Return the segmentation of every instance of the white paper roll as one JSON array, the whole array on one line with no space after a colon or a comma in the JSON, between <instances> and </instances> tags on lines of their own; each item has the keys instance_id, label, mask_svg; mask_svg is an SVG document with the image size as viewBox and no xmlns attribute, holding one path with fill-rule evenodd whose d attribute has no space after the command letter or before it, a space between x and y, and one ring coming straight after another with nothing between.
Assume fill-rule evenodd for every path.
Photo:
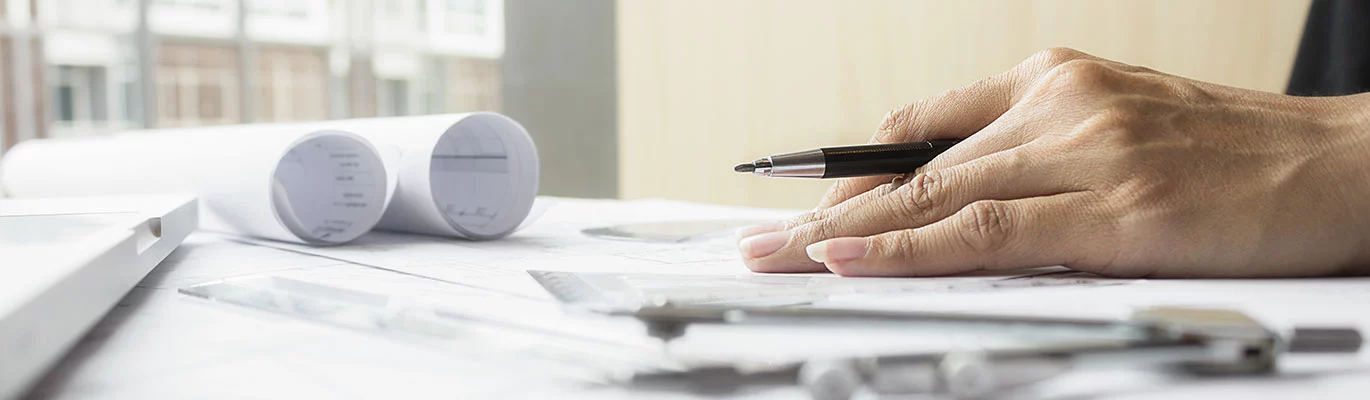
<instances>
[{"instance_id":1,"label":"white paper roll","mask_svg":"<svg viewBox=\"0 0 1370 400\"><path fill-rule=\"evenodd\" d=\"M22 142L0 159L0 183L12 197L35 197L160 193L191 193L200 197L201 227L285 241L324 245L345 243L369 231L380 219L388 193L386 173L379 153L364 137L342 131L307 130L281 125L246 125L220 127L134 131L93 138L34 140Z\"/></svg>"},{"instance_id":2,"label":"white paper roll","mask_svg":"<svg viewBox=\"0 0 1370 400\"><path fill-rule=\"evenodd\" d=\"M388 169L394 171L398 181L395 191L377 228L381 229L480 240L496 239L514 232L529 215L538 191L539 161L534 142L522 126L504 115L488 112L478 113L324 121L299 124L310 129L335 129L358 133L372 142L384 153L397 154L386 159Z\"/></svg>"}]
</instances>

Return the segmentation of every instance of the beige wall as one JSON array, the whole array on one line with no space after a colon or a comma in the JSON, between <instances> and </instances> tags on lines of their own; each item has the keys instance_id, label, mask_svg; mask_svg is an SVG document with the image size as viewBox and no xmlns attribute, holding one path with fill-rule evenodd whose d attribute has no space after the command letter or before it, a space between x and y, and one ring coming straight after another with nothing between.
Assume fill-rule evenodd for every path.
<instances>
[{"instance_id":1,"label":"beige wall","mask_svg":"<svg viewBox=\"0 0 1370 400\"><path fill-rule=\"evenodd\" d=\"M695 201L800 208L812 207L829 182L769 179L733 175L730 166L764 154L828 145L864 143L888 109L1005 70L1042 47L1068 46L1106 57L1192 78L1269 91L1281 91L1289 73L1309 0L1182 0L960 1L786 0L758 1L618 0L619 190L624 198L660 197Z\"/></svg>"}]
</instances>

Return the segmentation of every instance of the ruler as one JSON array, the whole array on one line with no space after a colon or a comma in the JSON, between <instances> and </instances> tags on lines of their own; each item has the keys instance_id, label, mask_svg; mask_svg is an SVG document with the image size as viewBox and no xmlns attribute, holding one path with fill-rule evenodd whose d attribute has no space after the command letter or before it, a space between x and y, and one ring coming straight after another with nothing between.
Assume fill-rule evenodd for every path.
<instances>
[{"instance_id":1,"label":"ruler","mask_svg":"<svg viewBox=\"0 0 1370 400\"><path fill-rule=\"evenodd\" d=\"M577 305L633 308L647 306L684 305L727 305L772 306L805 304L839 295L994 291L1067 286L1082 287L1123 284L1133 281L1103 278L1089 273L1054 268L1049 270L1010 276L972 276L925 278L864 278L840 277L828 274L786 275L739 274L731 275L572 272L533 270L527 271L542 287L561 302Z\"/></svg>"}]
</instances>

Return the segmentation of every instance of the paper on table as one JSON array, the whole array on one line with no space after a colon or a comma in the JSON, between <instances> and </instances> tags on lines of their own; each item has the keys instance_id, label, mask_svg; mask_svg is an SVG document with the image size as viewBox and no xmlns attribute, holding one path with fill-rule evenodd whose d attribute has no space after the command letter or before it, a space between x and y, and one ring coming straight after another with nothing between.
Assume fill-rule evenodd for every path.
<instances>
[{"instance_id":1,"label":"paper on table","mask_svg":"<svg viewBox=\"0 0 1370 400\"><path fill-rule=\"evenodd\" d=\"M427 346L342 329L196 301L176 292L176 288L209 280L247 274L292 273L326 283L351 283L356 287L379 287L416 295L434 292L383 271L362 275L345 272L359 268L319 258L219 240L223 236L201 231L195 234L138 286L30 393L31 397L49 399L90 398L319 398L424 398L438 393L451 398L487 398L496 397L565 398L559 392L585 384L559 383L536 371L493 368L490 363ZM441 294L458 300L462 294L447 288Z\"/></svg>"},{"instance_id":2,"label":"paper on table","mask_svg":"<svg viewBox=\"0 0 1370 400\"><path fill-rule=\"evenodd\" d=\"M525 129L511 118L495 113L477 113L322 121L289 125L311 129L334 129L357 133L371 141L386 154L387 169L397 174L398 185L377 229L481 240L500 238L514 232L530 214L537 191L539 175L539 159L534 143Z\"/></svg>"},{"instance_id":3,"label":"paper on table","mask_svg":"<svg viewBox=\"0 0 1370 400\"><path fill-rule=\"evenodd\" d=\"M641 334L642 326L632 319L568 314L549 304L510 298L493 297L482 291L461 289L424 279L352 265L340 265L327 268L312 268L230 278L182 288L180 293L221 303L231 304L455 351L462 356L482 359L492 368L514 368L529 373L544 371L581 380L603 381L639 370L680 369L686 358L672 357L662 351L659 341Z\"/></svg>"},{"instance_id":4,"label":"paper on table","mask_svg":"<svg viewBox=\"0 0 1370 400\"><path fill-rule=\"evenodd\" d=\"M613 353L626 358L633 354L626 346L631 338L644 339L645 327L625 317L607 317L591 313L564 313L560 303L541 301L520 291L528 287L508 278L527 279L512 262L490 262L488 267L466 263L485 263L479 252L465 259L464 249L456 246L498 243L517 239L522 233L503 241L485 242L446 241L449 259L446 264L382 264L392 269L453 280L458 286L442 284L408 275L377 273L325 279L317 275L272 273L268 279L291 276L302 282L391 296L389 300L372 302L383 305L387 313L409 314L402 305L408 299L417 300L454 314L479 315L492 320L509 319L511 324L545 326L546 330L610 340L625 347ZM842 323L799 327L775 326L692 326L688 335L670 343L670 354L691 360L738 361L749 365L800 360L811 357L869 354L874 351L935 351L971 343L980 348L1003 346L1009 347L1073 337L1071 332L1045 331L1030 335L1017 331L1008 336L998 330L948 331L957 327L926 327L915 329L890 325L861 326L858 330ZM311 299L287 300L292 296L314 297L318 295L276 284L240 276L229 279L239 288L215 287L232 290L213 297L253 299L267 303L252 306L266 310L284 304L314 312L316 308L347 317L347 321L370 321L369 312L355 307L307 307ZM435 257L441 253L438 239L423 236L379 234L394 240L395 249L367 243L373 233L353 245L330 248L302 248L302 252L321 253L365 247L391 254L373 259L376 263L399 260L423 260L412 250ZM628 260L616 265L589 263L568 266L581 269L638 267L640 271L652 271L662 267L676 270L697 269L690 276L706 279L745 270L739 263L708 261L694 263L680 257L681 264L667 265L641 260ZM628 202L622 208L626 210L668 207L673 204L660 202ZM905 280L886 278L884 282L933 285L935 278ZM501 337L470 338L483 347L505 340ZM583 239L576 230L560 232L567 244ZM540 259L539 249L523 244L528 259ZM685 210L715 209L719 207L674 204ZM594 356L577 359L583 366L599 365ZM612 242L618 250L642 245L630 242ZM563 201L570 209L584 210L578 200ZM564 268L550 258L541 265ZM414 249L403 245L403 238L413 239ZM992 281L994 276L958 280L965 283L973 279ZM616 322L612 324L588 324L589 321ZM548 219L565 215L554 211ZM682 275L661 275L668 280ZM847 279L829 276L825 278L837 281ZM836 334L845 340L831 341ZM601 257L608 264L614 257ZM698 289L687 280L683 285ZM185 288L195 293L203 290ZM312 319L308 315L291 315Z\"/></svg>"},{"instance_id":5,"label":"paper on table","mask_svg":"<svg viewBox=\"0 0 1370 400\"><path fill-rule=\"evenodd\" d=\"M257 125L125 132L108 136L78 139L25 141L6 154L0 166L0 183L14 197L37 197L164 193L192 193L201 199L201 228L233 232L265 238L311 244L337 244L347 242L370 230L382 215L388 180L379 153L364 138L344 131L312 130L269 125Z\"/></svg>"},{"instance_id":6,"label":"paper on table","mask_svg":"<svg viewBox=\"0 0 1370 400\"><path fill-rule=\"evenodd\" d=\"M748 272L741 262L730 233L711 235L706 239L677 243L629 242L590 237L581 233L583 229L637 222L685 220L739 221L778 220L793 216L796 211L774 210L656 200L621 201L573 199L557 199L537 223L503 240L476 242L380 232L367 234L348 246L323 249L263 242L255 243L429 277L463 285L478 286L520 296L551 300L539 284L526 274L526 270L708 274L735 274Z\"/></svg>"},{"instance_id":7,"label":"paper on table","mask_svg":"<svg viewBox=\"0 0 1370 400\"><path fill-rule=\"evenodd\" d=\"M1019 271L948 278L838 278L831 275L757 275L744 268L730 232L699 235L685 242L624 241L590 237L581 232L587 228L653 221L714 221L700 226L724 226L729 221L779 220L796 214L792 211L761 209L654 200L624 201L560 199L537 224L503 240L487 242L463 242L418 236L381 233L368 234L347 247L320 249L270 245L442 280L464 286L476 286L518 296L551 300L543 285L525 271L559 271L590 274L576 276L596 282L596 289L610 289L606 282L619 284L603 294L630 294L615 298L615 305L663 299L682 304L726 302L756 304L775 302L783 304L808 302L835 294L856 293L962 292L1026 289L1044 286L1097 286L1129 282L1068 275L1032 276L1044 271ZM540 272L544 281L556 272Z\"/></svg>"},{"instance_id":8,"label":"paper on table","mask_svg":"<svg viewBox=\"0 0 1370 400\"><path fill-rule=\"evenodd\" d=\"M489 397L619 399L660 398L804 398L804 391L793 387L751 388L731 393L632 390L624 387L561 383L532 377L527 371L493 368L480 360L453 357L451 352L318 324L276 318L188 299L171 289L225 277L285 271L318 272L308 280L340 287L395 293L446 304L500 307L504 300L437 285L429 287L374 279L385 274L333 275L337 271L355 269L324 259L218 240L222 236L202 233L193 235L73 351L33 393L40 398L152 398L205 396L205 387L216 388L211 397L239 398L246 397L431 397L435 393L458 398ZM1277 375L1202 381L1182 376L1167 380L1127 370L1067 377L1038 393L1013 393L1014 398L1068 398L1121 397L1141 399L1206 398L1274 399L1295 398L1358 398L1370 389L1370 350L1353 369L1337 364L1283 362ZM899 329L878 332L864 328L697 326L685 337L671 344L670 352L703 357L717 355L731 359L752 359L760 354L845 355L900 350L917 351L984 346L982 338L962 333L926 335ZM1149 291L1160 297L1167 296L1169 284L1193 285L1190 290L1207 292L1211 285L1230 288L1216 298L1265 298L1265 284L1280 284L1364 310L1367 304L1346 296L1370 292L1365 280L1349 279L1329 288L1323 280L1252 281L1248 282L1160 281L1106 288L1015 292L1013 301L1024 303L1057 291L1068 307L1110 302L1115 290ZM616 202L586 202L571 200L539 222L560 224L575 216L560 211L584 211L613 206ZM899 308L945 305L991 293L957 295L940 293L912 297ZM620 208L627 214L646 212L678 203L639 200ZM684 209L725 214L721 208L701 206ZM541 314L509 314L535 324ZM522 231L506 240L522 240ZM1301 305L1301 312L1317 311Z\"/></svg>"}]
</instances>

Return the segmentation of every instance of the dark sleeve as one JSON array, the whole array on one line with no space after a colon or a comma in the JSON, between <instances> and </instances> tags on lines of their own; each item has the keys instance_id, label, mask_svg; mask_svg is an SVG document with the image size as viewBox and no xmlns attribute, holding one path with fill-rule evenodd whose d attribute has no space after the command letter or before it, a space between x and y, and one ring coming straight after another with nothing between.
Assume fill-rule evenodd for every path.
<instances>
[{"instance_id":1,"label":"dark sleeve","mask_svg":"<svg viewBox=\"0 0 1370 400\"><path fill-rule=\"evenodd\" d=\"M1288 94L1306 96L1327 96L1352 94L1370 91L1370 1L1360 0L1314 0L1310 9L1287 90Z\"/></svg>"}]
</instances>

